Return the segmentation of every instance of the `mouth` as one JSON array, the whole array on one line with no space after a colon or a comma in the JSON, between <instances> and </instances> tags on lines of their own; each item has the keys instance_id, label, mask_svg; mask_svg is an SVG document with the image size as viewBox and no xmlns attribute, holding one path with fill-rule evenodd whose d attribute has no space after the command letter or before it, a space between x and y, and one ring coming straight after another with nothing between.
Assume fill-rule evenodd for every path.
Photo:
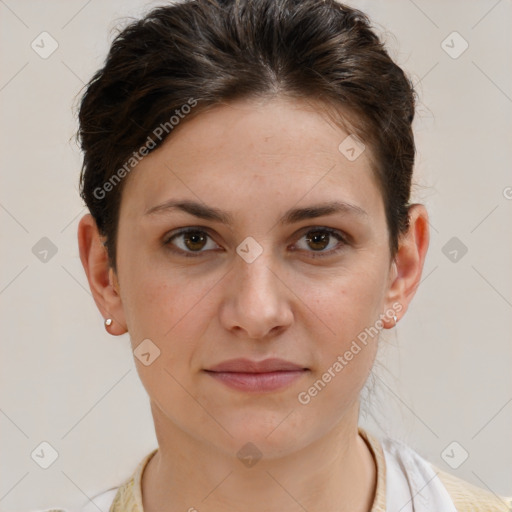
<instances>
[{"instance_id":1,"label":"mouth","mask_svg":"<svg viewBox=\"0 0 512 512\"><path fill-rule=\"evenodd\" d=\"M284 388L307 373L309 369L282 359L267 359L259 362L246 359L233 359L219 364L204 370L207 374L219 382L233 389L248 392L269 392Z\"/></svg>"}]
</instances>

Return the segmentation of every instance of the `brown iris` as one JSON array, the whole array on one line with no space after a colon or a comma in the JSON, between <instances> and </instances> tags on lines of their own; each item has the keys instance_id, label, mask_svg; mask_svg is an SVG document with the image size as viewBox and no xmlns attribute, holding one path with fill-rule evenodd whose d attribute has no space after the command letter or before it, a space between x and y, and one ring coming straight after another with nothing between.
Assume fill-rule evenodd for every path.
<instances>
[{"instance_id":1,"label":"brown iris","mask_svg":"<svg viewBox=\"0 0 512 512\"><path fill-rule=\"evenodd\" d=\"M319 250L324 249L328 244L329 239L331 236L331 234L324 231L319 230L317 231L311 231L306 238L308 243L312 242L314 244L320 244L322 247L316 247Z\"/></svg>"}]
</instances>

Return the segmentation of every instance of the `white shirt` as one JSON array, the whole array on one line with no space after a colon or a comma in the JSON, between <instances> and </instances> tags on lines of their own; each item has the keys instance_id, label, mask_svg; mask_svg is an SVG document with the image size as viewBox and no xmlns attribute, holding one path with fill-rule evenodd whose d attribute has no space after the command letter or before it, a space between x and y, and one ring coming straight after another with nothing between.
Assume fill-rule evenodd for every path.
<instances>
[{"instance_id":1,"label":"white shirt","mask_svg":"<svg viewBox=\"0 0 512 512\"><path fill-rule=\"evenodd\" d=\"M381 441L386 463L386 512L457 512L456 508L447 491L430 464L416 452L404 443L395 439L387 438Z\"/></svg>"}]
</instances>

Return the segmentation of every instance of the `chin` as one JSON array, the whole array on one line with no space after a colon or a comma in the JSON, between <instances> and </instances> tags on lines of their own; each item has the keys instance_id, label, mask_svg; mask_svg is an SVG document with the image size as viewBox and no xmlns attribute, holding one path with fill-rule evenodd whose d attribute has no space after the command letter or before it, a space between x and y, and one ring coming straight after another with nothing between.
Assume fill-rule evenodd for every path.
<instances>
[{"instance_id":1,"label":"chin","mask_svg":"<svg viewBox=\"0 0 512 512\"><path fill-rule=\"evenodd\" d=\"M239 410L231 415L227 414L218 416L220 422L232 436L224 435L220 441L228 451L238 453L242 449L241 457L244 452L254 450L257 455L258 449L266 459L276 458L297 451L299 447L307 445L309 437L315 437L307 434L309 425L303 425L294 413L290 414L292 407L283 408L278 411L264 411L260 408L253 411L246 411L242 414Z\"/></svg>"}]
</instances>

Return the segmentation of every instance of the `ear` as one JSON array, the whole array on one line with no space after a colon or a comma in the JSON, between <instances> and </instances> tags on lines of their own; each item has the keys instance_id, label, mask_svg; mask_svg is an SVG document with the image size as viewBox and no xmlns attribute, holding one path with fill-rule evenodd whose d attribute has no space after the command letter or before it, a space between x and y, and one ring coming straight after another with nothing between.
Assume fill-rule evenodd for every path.
<instances>
[{"instance_id":1,"label":"ear","mask_svg":"<svg viewBox=\"0 0 512 512\"><path fill-rule=\"evenodd\" d=\"M127 332L126 324L119 289L119 284L114 270L109 266L107 250L103 243L95 221L91 214L87 214L79 221L78 232L78 239L80 258L86 274L93 297L98 308L104 318L110 318L114 321L108 329L109 334L120 335Z\"/></svg>"},{"instance_id":2,"label":"ear","mask_svg":"<svg viewBox=\"0 0 512 512\"><path fill-rule=\"evenodd\" d=\"M409 229L400 239L397 253L392 263L392 270L390 274L390 284L387 296L387 307L396 310L397 320L404 315L419 285L429 244L429 229L428 214L425 207L420 204L414 204L409 207ZM386 328L392 328L396 324L392 321Z\"/></svg>"}]
</instances>

